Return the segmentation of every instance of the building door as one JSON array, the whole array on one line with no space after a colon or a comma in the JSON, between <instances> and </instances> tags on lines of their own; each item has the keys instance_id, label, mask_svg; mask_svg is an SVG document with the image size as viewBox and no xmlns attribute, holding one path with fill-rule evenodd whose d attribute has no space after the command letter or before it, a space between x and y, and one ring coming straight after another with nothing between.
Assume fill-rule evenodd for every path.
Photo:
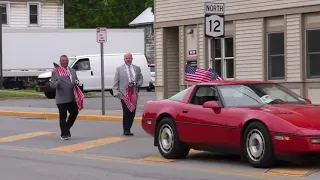
<instances>
[{"instance_id":1,"label":"building door","mask_svg":"<svg viewBox=\"0 0 320 180\"><path fill-rule=\"evenodd\" d=\"M224 37L226 38L221 38L211 39L209 42L209 55L210 59L209 66L211 68L216 72L222 77L225 79L234 79L234 41L233 37Z\"/></svg>"}]
</instances>

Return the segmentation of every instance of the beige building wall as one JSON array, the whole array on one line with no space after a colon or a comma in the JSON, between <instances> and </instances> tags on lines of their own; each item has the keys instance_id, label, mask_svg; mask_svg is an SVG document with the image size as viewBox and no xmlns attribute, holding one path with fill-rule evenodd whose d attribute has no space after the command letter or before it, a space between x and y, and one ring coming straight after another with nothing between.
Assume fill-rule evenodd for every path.
<instances>
[{"instance_id":1,"label":"beige building wall","mask_svg":"<svg viewBox=\"0 0 320 180\"><path fill-rule=\"evenodd\" d=\"M268 76L268 34L275 32L284 32L285 56L285 79L275 81L283 84L295 92L303 96L308 97L315 103L320 103L320 79L308 79L306 73L306 46L305 42L306 38L305 30L309 29L320 28L320 2L309 0L258 0L254 1L240 0L236 1L228 0L215 1L225 3L225 35L234 38L234 79L249 80L267 80ZM186 62L190 60L195 60L199 68L208 68L210 56L212 52L210 40L204 36L204 4L205 0L155 0L155 25L156 71L156 85L157 99L163 99L169 97L192 83L186 83L183 76Z\"/></svg>"}]
</instances>

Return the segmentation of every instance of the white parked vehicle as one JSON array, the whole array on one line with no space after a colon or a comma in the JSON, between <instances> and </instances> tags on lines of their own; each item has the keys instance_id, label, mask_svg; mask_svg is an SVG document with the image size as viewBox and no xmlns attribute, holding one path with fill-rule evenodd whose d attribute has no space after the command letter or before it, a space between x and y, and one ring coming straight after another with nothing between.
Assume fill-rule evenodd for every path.
<instances>
[{"instance_id":1,"label":"white parked vehicle","mask_svg":"<svg viewBox=\"0 0 320 180\"><path fill-rule=\"evenodd\" d=\"M84 92L95 92L101 91L101 54L95 54L93 55L84 55L72 57L69 57L69 66L77 71L77 75L80 81L83 85ZM105 90L110 92L112 96L113 94L112 89L116 68L124 63L124 53L120 53L116 54L104 54L104 66ZM153 82L151 76L150 65L144 54L140 53L132 53L133 57L133 64L138 65L141 69L144 81L142 88L145 88L149 91L154 88ZM50 85L51 72L46 72L38 76L38 86L37 91L44 92L47 98L55 98L55 89L51 88Z\"/></svg>"}]
</instances>

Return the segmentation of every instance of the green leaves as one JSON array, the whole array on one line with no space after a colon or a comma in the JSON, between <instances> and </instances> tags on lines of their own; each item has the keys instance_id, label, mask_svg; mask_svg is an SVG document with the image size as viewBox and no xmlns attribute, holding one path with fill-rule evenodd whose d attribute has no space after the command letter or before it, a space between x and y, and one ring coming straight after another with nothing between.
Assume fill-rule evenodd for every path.
<instances>
[{"instance_id":1,"label":"green leaves","mask_svg":"<svg viewBox=\"0 0 320 180\"><path fill-rule=\"evenodd\" d=\"M84 0L65 0L65 28L94 28L102 26L109 28L127 28L129 23L141 13L148 7L153 7L153 0Z\"/></svg>"}]
</instances>

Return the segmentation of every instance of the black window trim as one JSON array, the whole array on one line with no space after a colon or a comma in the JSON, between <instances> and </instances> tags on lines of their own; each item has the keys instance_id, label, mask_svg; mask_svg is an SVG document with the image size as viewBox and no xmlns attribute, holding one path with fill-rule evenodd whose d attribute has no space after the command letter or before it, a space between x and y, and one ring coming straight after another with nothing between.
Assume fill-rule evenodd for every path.
<instances>
[{"instance_id":1,"label":"black window trim","mask_svg":"<svg viewBox=\"0 0 320 180\"><path fill-rule=\"evenodd\" d=\"M308 32L313 31L319 31L320 33L320 28L313 28L311 29L306 29L305 32L305 59L306 65L305 69L306 75L306 79L320 79L320 75L311 75L310 68L310 62L309 55L316 54L320 54L320 52L310 52L309 54L308 49Z\"/></svg>"},{"instance_id":2,"label":"black window trim","mask_svg":"<svg viewBox=\"0 0 320 180\"><path fill-rule=\"evenodd\" d=\"M28 2L28 12L29 26L36 26L40 25L40 18L41 20L40 12L41 4L38 2ZM35 23L31 23L31 15L35 15L36 14L31 14L31 9L30 7L32 6L37 6L37 15L36 13L37 17L37 22Z\"/></svg>"},{"instance_id":3,"label":"black window trim","mask_svg":"<svg viewBox=\"0 0 320 180\"><path fill-rule=\"evenodd\" d=\"M2 19L2 14L5 14L6 16L6 23L2 22L3 24L1 25L9 25L9 21L8 10L9 3L7 2L0 2L0 6L6 7L5 8L5 12L1 13L1 17Z\"/></svg>"},{"instance_id":4,"label":"black window trim","mask_svg":"<svg viewBox=\"0 0 320 180\"><path fill-rule=\"evenodd\" d=\"M271 47L270 40L271 39L270 35L275 34L283 34L284 38L283 40L285 45L285 32L283 31L276 31L272 32L269 32L265 35L267 35L267 79L270 80L282 80L286 79L286 63L285 65L286 59L286 51L284 46L284 50L283 54L271 55L270 54L270 45ZM283 57L283 61L285 66L284 67L283 71L284 76L282 77L273 77L271 71L272 73L272 65L270 59L272 57Z\"/></svg>"}]
</instances>

